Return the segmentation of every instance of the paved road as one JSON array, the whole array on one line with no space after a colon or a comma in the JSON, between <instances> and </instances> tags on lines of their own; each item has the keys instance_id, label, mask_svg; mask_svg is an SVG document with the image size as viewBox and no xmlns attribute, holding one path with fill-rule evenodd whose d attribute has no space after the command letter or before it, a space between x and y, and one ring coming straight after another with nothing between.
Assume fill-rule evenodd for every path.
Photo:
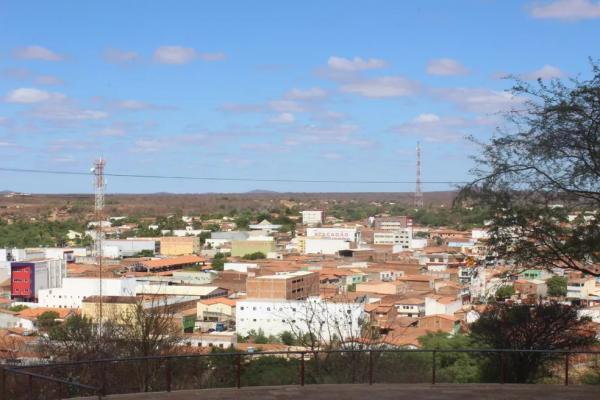
<instances>
[{"instance_id":1,"label":"paved road","mask_svg":"<svg viewBox=\"0 0 600 400\"><path fill-rule=\"evenodd\" d=\"M435 385L410 385L378 384L371 386L359 384L355 385L311 385L303 387L295 386L265 387L247 387L240 389L214 389L178 391L169 393L164 392L107 396L105 399L116 400L254 400L327 400L335 399L354 400L370 399L383 400L399 399L416 400L444 400L448 399L465 400L575 400L600 399L600 386L521 385L478 384L460 385L439 384Z\"/></svg>"}]
</instances>

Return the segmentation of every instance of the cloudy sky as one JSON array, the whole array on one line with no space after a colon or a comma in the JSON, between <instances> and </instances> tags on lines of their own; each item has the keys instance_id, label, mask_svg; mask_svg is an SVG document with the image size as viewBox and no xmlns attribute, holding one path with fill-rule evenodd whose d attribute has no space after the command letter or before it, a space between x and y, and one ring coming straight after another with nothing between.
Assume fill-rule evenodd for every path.
<instances>
[{"instance_id":1,"label":"cloudy sky","mask_svg":"<svg viewBox=\"0 0 600 400\"><path fill-rule=\"evenodd\" d=\"M502 0L424 1L164 1L33 2L17 0L0 3L0 167L88 172L93 160L102 155L107 161L107 172L202 177L321 180L414 181L415 145L421 141L424 181L461 181L469 178L470 156L478 150L464 138L469 134L485 141L503 122L499 114L522 101L507 92L512 82L500 78L511 74L526 79L584 76L590 71L588 57L600 57L600 2L595 0L515 1ZM110 177L107 192L241 192L256 189L287 191L411 191L414 184L347 184L129 179ZM89 192L92 185L89 177L0 172L0 188L30 192ZM425 190L446 190L449 185L427 184Z\"/></svg>"}]
</instances>

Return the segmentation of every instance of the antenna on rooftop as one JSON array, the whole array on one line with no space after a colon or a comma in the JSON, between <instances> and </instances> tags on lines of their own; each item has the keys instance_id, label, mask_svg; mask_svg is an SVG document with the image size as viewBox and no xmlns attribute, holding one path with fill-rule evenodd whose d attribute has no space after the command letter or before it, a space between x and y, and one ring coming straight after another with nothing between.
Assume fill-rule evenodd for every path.
<instances>
[{"instance_id":1,"label":"antenna on rooftop","mask_svg":"<svg viewBox=\"0 0 600 400\"><path fill-rule=\"evenodd\" d=\"M423 208L423 194L421 190L421 153L420 144L421 143L417 142L416 153L416 184L414 196L414 208Z\"/></svg>"},{"instance_id":2,"label":"antenna on rooftop","mask_svg":"<svg viewBox=\"0 0 600 400\"><path fill-rule=\"evenodd\" d=\"M95 210L96 232L93 247L93 254L96 258L96 262L99 269L99 328L102 333L102 307L102 275L103 225L104 191L105 187L104 170L106 162L101 157L94 162L94 166L91 170L94 176L95 203L94 212Z\"/></svg>"}]
</instances>

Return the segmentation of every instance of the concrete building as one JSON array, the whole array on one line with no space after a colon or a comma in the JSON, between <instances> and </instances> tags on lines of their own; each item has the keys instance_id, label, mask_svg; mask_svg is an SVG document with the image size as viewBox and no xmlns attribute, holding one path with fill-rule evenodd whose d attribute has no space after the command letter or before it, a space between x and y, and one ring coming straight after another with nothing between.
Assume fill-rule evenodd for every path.
<instances>
[{"instance_id":1,"label":"concrete building","mask_svg":"<svg viewBox=\"0 0 600 400\"><path fill-rule=\"evenodd\" d=\"M376 245L398 245L404 250L408 250L412 248L411 241L412 243L412 227L395 230L386 230L378 231L374 232L373 243Z\"/></svg>"},{"instance_id":2,"label":"concrete building","mask_svg":"<svg viewBox=\"0 0 600 400\"><path fill-rule=\"evenodd\" d=\"M264 240L245 240L241 241L231 241L231 255L235 257L242 257L249 254L260 252L266 255L267 254L276 250L275 242L272 240L268 241Z\"/></svg>"},{"instance_id":3,"label":"concrete building","mask_svg":"<svg viewBox=\"0 0 600 400\"><path fill-rule=\"evenodd\" d=\"M425 316L440 314L453 315L454 313L462 308L462 300L450 297L434 296L428 297L425 298Z\"/></svg>"},{"instance_id":4,"label":"concrete building","mask_svg":"<svg viewBox=\"0 0 600 400\"><path fill-rule=\"evenodd\" d=\"M38 304L43 307L64 308L81 308L83 300L90 296L98 296L100 293L100 283L98 278L64 278L62 282L62 288L43 289L39 290ZM135 295L137 282L132 278L113 279L105 277L102 281L102 294L105 296L131 296Z\"/></svg>"},{"instance_id":5,"label":"concrete building","mask_svg":"<svg viewBox=\"0 0 600 400\"><path fill-rule=\"evenodd\" d=\"M521 298L533 297L533 298L537 299L546 297L548 288L545 282L546 281L534 279L532 280L528 280L518 279L513 284L516 293L518 293Z\"/></svg>"},{"instance_id":6,"label":"concrete building","mask_svg":"<svg viewBox=\"0 0 600 400\"><path fill-rule=\"evenodd\" d=\"M327 227L315 228L317 227L310 227L306 229L306 238L326 238L331 239L344 240L355 243L359 243L361 240L361 236L359 228L349 228Z\"/></svg>"},{"instance_id":7,"label":"concrete building","mask_svg":"<svg viewBox=\"0 0 600 400\"><path fill-rule=\"evenodd\" d=\"M263 232L263 234L267 235L274 232L278 231L282 226L282 225L270 223L268 220L264 220L257 224L253 224L249 225L249 229Z\"/></svg>"},{"instance_id":8,"label":"concrete building","mask_svg":"<svg viewBox=\"0 0 600 400\"><path fill-rule=\"evenodd\" d=\"M364 317L364 303L327 302L315 297L304 300L279 300L257 299L239 300L236 305L236 333L246 337L250 331L263 331L265 335L279 335L287 330L297 335L303 335L310 332L320 339L328 342L335 337L340 338L356 338L360 336Z\"/></svg>"},{"instance_id":9,"label":"concrete building","mask_svg":"<svg viewBox=\"0 0 600 400\"><path fill-rule=\"evenodd\" d=\"M345 239L338 239L314 237L306 237L302 238L299 238L300 252L304 254L323 254L332 255L337 254L341 250L347 250L351 248L351 242Z\"/></svg>"},{"instance_id":10,"label":"concrete building","mask_svg":"<svg viewBox=\"0 0 600 400\"><path fill-rule=\"evenodd\" d=\"M595 290L596 286L596 282L594 278L574 278L568 279L567 288L567 298L576 299L587 299L590 294Z\"/></svg>"},{"instance_id":11,"label":"concrete building","mask_svg":"<svg viewBox=\"0 0 600 400\"><path fill-rule=\"evenodd\" d=\"M275 299L298 300L319 295L319 276L318 272L300 271L296 272L255 277L248 277L246 284L246 292L248 298L265 299Z\"/></svg>"},{"instance_id":12,"label":"concrete building","mask_svg":"<svg viewBox=\"0 0 600 400\"><path fill-rule=\"evenodd\" d=\"M57 288L62 286L62 282L66 275L66 261L59 259L44 259L40 260L34 260L11 263L11 298L16 300L33 302L38 300L39 291L43 289Z\"/></svg>"},{"instance_id":13,"label":"concrete building","mask_svg":"<svg viewBox=\"0 0 600 400\"><path fill-rule=\"evenodd\" d=\"M323 211L319 210L307 210L301 212L302 218L302 224L311 226L312 225L318 225L323 223Z\"/></svg>"},{"instance_id":14,"label":"concrete building","mask_svg":"<svg viewBox=\"0 0 600 400\"><path fill-rule=\"evenodd\" d=\"M255 271L259 269L259 265L255 263L235 263L227 262L229 263L224 263L224 268L222 268L226 271L235 271L245 273L250 272L248 271L253 270Z\"/></svg>"},{"instance_id":15,"label":"concrete building","mask_svg":"<svg viewBox=\"0 0 600 400\"><path fill-rule=\"evenodd\" d=\"M236 301L228 298L214 298L212 299L202 300L197 302L197 320L196 327L202 331L205 332L211 329L216 329L216 324L219 323L223 324L226 329L234 328L236 316Z\"/></svg>"},{"instance_id":16,"label":"concrete building","mask_svg":"<svg viewBox=\"0 0 600 400\"><path fill-rule=\"evenodd\" d=\"M137 255L143 251L149 251L153 254L155 254L157 247L156 240L152 239L128 238L130 239L105 239L103 242L103 256L110 258L132 257Z\"/></svg>"},{"instance_id":17,"label":"concrete building","mask_svg":"<svg viewBox=\"0 0 600 400\"><path fill-rule=\"evenodd\" d=\"M375 229L390 230L396 230L403 229L408 227L412 227L413 223L412 217L402 216L392 216L380 217L376 216L369 219L369 225Z\"/></svg>"},{"instance_id":18,"label":"concrete building","mask_svg":"<svg viewBox=\"0 0 600 400\"><path fill-rule=\"evenodd\" d=\"M160 255L171 256L188 255L195 254L199 254L201 249L200 242L200 238L195 236L184 236L182 237L175 236L171 237L159 237Z\"/></svg>"},{"instance_id":19,"label":"concrete building","mask_svg":"<svg viewBox=\"0 0 600 400\"><path fill-rule=\"evenodd\" d=\"M421 317L425 315L425 299L421 298L405 298L393 302L397 309L398 314L402 316L409 317Z\"/></svg>"}]
</instances>

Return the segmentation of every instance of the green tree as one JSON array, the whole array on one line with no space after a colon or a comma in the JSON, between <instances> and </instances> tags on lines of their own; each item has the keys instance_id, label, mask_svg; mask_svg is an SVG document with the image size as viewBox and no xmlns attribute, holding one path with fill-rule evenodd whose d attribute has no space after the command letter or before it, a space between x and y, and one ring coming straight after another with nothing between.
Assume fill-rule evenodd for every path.
<instances>
[{"instance_id":1,"label":"green tree","mask_svg":"<svg viewBox=\"0 0 600 400\"><path fill-rule=\"evenodd\" d=\"M225 262L227 262L227 257L222 253L216 253L213 259L211 264L212 268L213 269L217 271L223 271Z\"/></svg>"},{"instance_id":2,"label":"green tree","mask_svg":"<svg viewBox=\"0 0 600 400\"><path fill-rule=\"evenodd\" d=\"M24 305L16 305L9 307L8 310L14 312L19 312L29 308L28 306Z\"/></svg>"},{"instance_id":3,"label":"green tree","mask_svg":"<svg viewBox=\"0 0 600 400\"><path fill-rule=\"evenodd\" d=\"M591 61L591 75L588 79L572 78L567 81L555 80L533 84L517 81L512 90L519 107L506 114L506 129L499 131L488 143L480 143L480 150L473 173L474 181L462 190L459 202L486 206L491 209L489 249L503 259L514 261L516 269L534 265L550 269L556 267L581 271L599 277L600 271L594 268L600 260L600 226L595 219L585 218L585 212L600 209L600 95L600 65ZM573 213L579 214L580 218L572 218Z\"/></svg>"},{"instance_id":4,"label":"green tree","mask_svg":"<svg viewBox=\"0 0 600 400\"><path fill-rule=\"evenodd\" d=\"M53 327L60 323L56 320L59 318L59 314L54 311L46 311L39 315L37 319L38 328L43 331L46 332Z\"/></svg>"},{"instance_id":5,"label":"green tree","mask_svg":"<svg viewBox=\"0 0 600 400\"><path fill-rule=\"evenodd\" d=\"M280 338L282 343L288 346L292 346L296 344L295 338L292 332L288 331L285 331L281 333Z\"/></svg>"},{"instance_id":6,"label":"green tree","mask_svg":"<svg viewBox=\"0 0 600 400\"><path fill-rule=\"evenodd\" d=\"M563 297L567 295L567 277L554 276L549 279L546 282L548 289L548 295L554 297Z\"/></svg>"},{"instance_id":7,"label":"green tree","mask_svg":"<svg viewBox=\"0 0 600 400\"><path fill-rule=\"evenodd\" d=\"M503 285L496 290L495 296L496 300L501 301L503 301L509 298L515 294L515 290L513 286L507 285Z\"/></svg>"},{"instance_id":8,"label":"green tree","mask_svg":"<svg viewBox=\"0 0 600 400\"><path fill-rule=\"evenodd\" d=\"M496 303L485 311L476 322L471 325L471 339L480 346L496 349L537 350L566 350L584 347L595 343L595 331L589 328L589 319L578 317L577 308L557 303L537 304L532 306L528 305L508 305L500 303ZM506 353L506 378L508 382L533 382L538 378L550 375L550 370L555 362L562 361L563 357L557 358L557 354L539 352ZM497 354L490 354L483 366L482 373L485 379L495 378L499 377L500 361Z\"/></svg>"},{"instance_id":9,"label":"green tree","mask_svg":"<svg viewBox=\"0 0 600 400\"><path fill-rule=\"evenodd\" d=\"M266 255L262 252L256 252L248 254L247 254L242 257L242 259L246 260L250 260L265 259L266 257Z\"/></svg>"},{"instance_id":10,"label":"green tree","mask_svg":"<svg viewBox=\"0 0 600 400\"><path fill-rule=\"evenodd\" d=\"M459 352L455 353L449 352L442 352L437 355L438 378L440 382L459 383L480 382L480 376L481 364L480 359L471 353L465 353ZM445 332L440 332L434 333L430 332L418 339L423 349L450 350L466 349L476 347L469 336L461 335L456 335L452 336Z\"/></svg>"}]
</instances>

